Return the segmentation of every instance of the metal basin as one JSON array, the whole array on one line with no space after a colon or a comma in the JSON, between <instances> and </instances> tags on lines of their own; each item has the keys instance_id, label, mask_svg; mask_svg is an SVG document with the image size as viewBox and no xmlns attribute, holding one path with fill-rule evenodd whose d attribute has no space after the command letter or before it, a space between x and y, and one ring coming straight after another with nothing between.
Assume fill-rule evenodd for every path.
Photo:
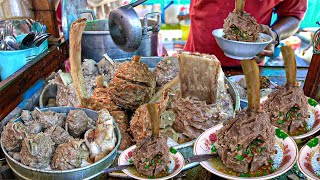
<instances>
[{"instance_id":1,"label":"metal basin","mask_svg":"<svg viewBox=\"0 0 320 180\"><path fill-rule=\"evenodd\" d=\"M26 179L51 179L55 180L62 179L91 179L101 174L104 169L110 167L113 162L115 161L118 148L120 144L121 140L121 135L117 124L113 121L117 138L117 143L114 149L105 157L99 161L87 166L80 168L69 170L48 170L32 168L21 163L15 160L10 156L9 156L7 152L2 145L2 140L1 143L1 147L5 155L8 164L12 170L19 178ZM67 113L71 110L78 109L80 108L64 107L53 107L51 108L45 108L40 110L45 111L50 110L56 112ZM94 120L97 120L98 113L92 110L86 109L82 109L88 116ZM22 121L19 117L16 121Z\"/></svg>"}]
</instances>

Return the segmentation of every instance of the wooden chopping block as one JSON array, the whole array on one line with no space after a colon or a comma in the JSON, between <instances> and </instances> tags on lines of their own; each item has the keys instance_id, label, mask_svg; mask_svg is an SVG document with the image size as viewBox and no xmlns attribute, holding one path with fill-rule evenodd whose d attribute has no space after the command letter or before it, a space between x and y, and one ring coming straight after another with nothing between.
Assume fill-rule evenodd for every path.
<instances>
[{"instance_id":1,"label":"wooden chopping block","mask_svg":"<svg viewBox=\"0 0 320 180\"><path fill-rule=\"evenodd\" d=\"M206 101L209 105L215 102L217 97L217 93L218 85L217 87L218 79L221 69L221 65L219 60L214 55L194 54L181 53L178 57L179 61L179 68L180 90L182 98L191 97L195 97L202 101Z\"/></svg>"}]
</instances>

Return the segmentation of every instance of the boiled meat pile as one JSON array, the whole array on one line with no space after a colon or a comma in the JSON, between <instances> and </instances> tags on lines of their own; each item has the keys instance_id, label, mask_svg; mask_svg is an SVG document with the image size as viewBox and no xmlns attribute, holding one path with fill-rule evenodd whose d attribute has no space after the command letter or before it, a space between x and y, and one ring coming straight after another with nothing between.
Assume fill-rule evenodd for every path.
<instances>
[{"instance_id":1,"label":"boiled meat pile","mask_svg":"<svg viewBox=\"0 0 320 180\"><path fill-rule=\"evenodd\" d=\"M269 95L267 100L263 103L263 108L270 116L272 124L282 129L287 133L294 132L298 128L305 126L305 119L309 118L308 109L308 102L307 98L304 94L303 89L297 86L286 84L281 86L280 86L273 92Z\"/></svg>"},{"instance_id":2,"label":"boiled meat pile","mask_svg":"<svg viewBox=\"0 0 320 180\"><path fill-rule=\"evenodd\" d=\"M224 20L223 31L225 34L225 38L231 40L240 41L251 42L255 42L257 41L259 37L259 33L261 32L261 28L256 19L246 12L236 13L236 11L234 11L229 13L228 17Z\"/></svg>"},{"instance_id":3,"label":"boiled meat pile","mask_svg":"<svg viewBox=\"0 0 320 180\"><path fill-rule=\"evenodd\" d=\"M218 143L216 147L223 163L225 165L229 168L238 172L244 172L255 171L264 164L268 164L268 161L273 153L274 141L274 128L270 122L268 114L263 112L256 112L249 109L238 112L236 117L226 121L223 127L220 131L218 135Z\"/></svg>"},{"instance_id":4,"label":"boiled meat pile","mask_svg":"<svg viewBox=\"0 0 320 180\"><path fill-rule=\"evenodd\" d=\"M145 139L144 140L137 143L137 147L133 150L132 154L132 158L135 168L136 166L137 171L145 175L149 176L153 176L155 177L161 173L167 174L167 166L170 162L169 152L169 148L166 143L166 138L162 137L155 138L153 137L149 137Z\"/></svg>"}]
</instances>

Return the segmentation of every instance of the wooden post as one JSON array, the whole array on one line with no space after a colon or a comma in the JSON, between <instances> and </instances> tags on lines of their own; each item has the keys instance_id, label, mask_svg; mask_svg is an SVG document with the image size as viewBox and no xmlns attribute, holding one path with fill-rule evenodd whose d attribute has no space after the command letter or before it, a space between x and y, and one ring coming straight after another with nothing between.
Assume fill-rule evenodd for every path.
<instances>
[{"instance_id":1,"label":"wooden post","mask_svg":"<svg viewBox=\"0 0 320 180\"><path fill-rule=\"evenodd\" d=\"M33 7L35 18L35 20L44 24L47 26L47 31L53 36L58 38L60 36L59 33L58 25L56 17L55 9L54 0L32 0Z\"/></svg>"}]
</instances>

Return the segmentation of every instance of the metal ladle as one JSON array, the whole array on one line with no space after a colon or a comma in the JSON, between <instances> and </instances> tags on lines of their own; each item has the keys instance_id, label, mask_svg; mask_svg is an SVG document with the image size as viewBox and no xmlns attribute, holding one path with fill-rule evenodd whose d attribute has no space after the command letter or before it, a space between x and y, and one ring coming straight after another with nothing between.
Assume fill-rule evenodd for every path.
<instances>
[{"instance_id":1,"label":"metal ladle","mask_svg":"<svg viewBox=\"0 0 320 180\"><path fill-rule=\"evenodd\" d=\"M127 5L123 6L120 7L111 11L109 17L109 28L111 36L114 42L118 47L124 51L128 52L132 52L136 51L139 47L141 43L142 33L142 27L141 22L137 14L133 8L141 4L147 0L137 0L137 1Z\"/></svg>"}]
</instances>

